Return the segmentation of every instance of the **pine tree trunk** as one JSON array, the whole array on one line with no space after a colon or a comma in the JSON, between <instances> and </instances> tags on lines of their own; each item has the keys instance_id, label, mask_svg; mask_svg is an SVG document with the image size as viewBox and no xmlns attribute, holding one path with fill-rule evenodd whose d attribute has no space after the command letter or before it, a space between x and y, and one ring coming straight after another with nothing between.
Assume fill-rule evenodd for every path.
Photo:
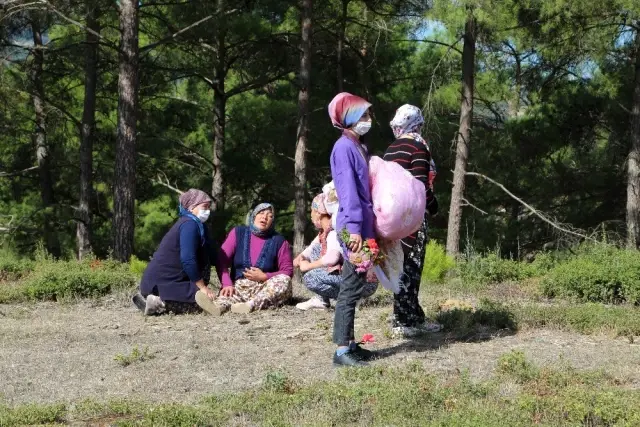
<instances>
[{"instance_id":1,"label":"pine tree trunk","mask_svg":"<svg viewBox=\"0 0 640 427\"><path fill-rule=\"evenodd\" d=\"M226 80L226 46L225 42L226 32L225 28L217 31L216 40L216 61L214 71L213 87L214 91L214 128L213 157L212 192L213 200L212 209L214 212L223 210L225 205L224 194L224 177L222 167L222 161L225 145L226 105L225 78ZM225 0L218 0L217 7L217 11L220 16L224 13L225 7Z\"/></svg>"},{"instance_id":2,"label":"pine tree trunk","mask_svg":"<svg viewBox=\"0 0 640 427\"><path fill-rule=\"evenodd\" d=\"M121 37L120 44L118 88L119 92L118 107L117 113L118 117L115 172L113 229L114 241L114 258L127 263L133 251L136 172L136 164L135 160L136 150L138 79L138 0L120 0L120 29Z\"/></svg>"},{"instance_id":3,"label":"pine tree trunk","mask_svg":"<svg viewBox=\"0 0 640 427\"><path fill-rule=\"evenodd\" d=\"M447 253L452 256L458 255L459 251L460 230L462 214L462 201L464 193L465 177L469 153L469 146L473 113L473 94L474 88L475 54L476 37L475 32L475 18L469 13L465 27L464 44L463 48L461 113L457 141L456 157L448 224L447 245Z\"/></svg>"},{"instance_id":4,"label":"pine tree trunk","mask_svg":"<svg viewBox=\"0 0 640 427\"><path fill-rule=\"evenodd\" d=\"M87 30L86 35L84 107L82 121L80 148L80 191L77 228L76 232L78 256L79 260L84 258L92 251L91 240L91 217L90 204L92 193L92 155L95 132L95 118L97 75L98 49L98 37ZM98 14L97 7L94 2L87 2L86 27L99 34L100 28L97 20Z\"/></svg>"},{"instance_id":5,"label":"pine tree trunk","mask_svg":"<svg viewBox=\"0 0 640 427\"><path fill-rule=\"evenodd\" d=\"M224 198L224 180L222 166L222 159L225 141L226 105L226 96L224 90L224 77L218 87L218 89L214 89L214 133L213 156L213 173L212 194L214 201L211 208L214 212L223 210L225 201Z\"/></svg>"},{"instance_id":6,"label":"pine tree trunk","mask_svg":"<svg viewBox=\"0 0 640 427\"><path fill-rule=\"evenodd\" d=\"M302 0L301 21L301 28L300 87L298 98L298 120L297 139L295 155L295 206L294 229L294 254L300 254L304 248L304 237L307 220L307 209L306 205L307 185L306 179L307 171L306 155L309 117L310 78L311 66L311 38L313 5L312 0Z\"/></svg>"},{"instance_id":7,"label":"pine tree trunk","mask_svg":"<svg viewBox=\"0 0 640 427\"><path fill-rule=\"evenodd\" d=\"M345 36L346 30L346 24L349 0L342 0L342 12L339 30L338 33L338 42L336 52L336 57L337 67L336 71L337 85L337 92L340 93L344 91L343 59L344 43Z\"/></svg>"},{"instance_id":8,"label":"pine tree trunk","mask_svg":"<svg viewBox=\"0 0 640 427\"><path fill-rule=\"evenodd\" d=\"M630 117L630 127L629 131L630 139L630 146L627 164L627 210L626 214L627 230L627 247L637 249L640 245L640 139L640 30L636 30L635 45L635 79L633 101ZM640 25L640 22L636 21L636 26Z\"/></svg>"},{"instance_id":9,"label":"pine tree trunk","mask_svg":"<svg viewBox=\"0 0 640 427\"><path fill-rule=\"evenodd\" d=\"M48 146L46 130L45 96L43 83L44 53L42 38L42 30L36 16L31 23L34 46L33 53L33 64L30 72L33 88L33 101L35 116L35 127L33 135L39 176L40 187L44 213L44 238L47 251L55 257L59 257L61 252L60 245L55 225L52 223L55 219L55 205L49 146Z\"/></svg>"}]
</instances>

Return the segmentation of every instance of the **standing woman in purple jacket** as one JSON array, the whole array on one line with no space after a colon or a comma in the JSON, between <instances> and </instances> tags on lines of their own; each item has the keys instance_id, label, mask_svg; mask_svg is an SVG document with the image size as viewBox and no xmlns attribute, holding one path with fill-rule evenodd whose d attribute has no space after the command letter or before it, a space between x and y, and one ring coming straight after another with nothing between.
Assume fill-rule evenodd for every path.
<instances>
[{"instance_id":1,"label":"standing woman in purple jacket","mask_svg":"<svg viewBox=\"0 0 640 427\"><path fill-rule=\"evenodd\" d=\"M330 103L328 109L333 126L342 131L342 135L334 145L330 159L331 173L339 200L336 231L340 234L345 228L351 236L347 245L351 251L357 252L362 248L364 240L376 237L374 230L374 216L369 183L368 151L361 138L371 129L371 118L369 114L370 103L360 97L347 93L340 93ZM373 353L360 347L355 341L354 330L354 321L356 305L366 284L365 273L356 273L354 266L345 258L341 276L342 280L335 309L333 340L338 347L333 358L334 365L358 366L366 365L365 361L373 357Z\"/></svg>"}]
</instances>

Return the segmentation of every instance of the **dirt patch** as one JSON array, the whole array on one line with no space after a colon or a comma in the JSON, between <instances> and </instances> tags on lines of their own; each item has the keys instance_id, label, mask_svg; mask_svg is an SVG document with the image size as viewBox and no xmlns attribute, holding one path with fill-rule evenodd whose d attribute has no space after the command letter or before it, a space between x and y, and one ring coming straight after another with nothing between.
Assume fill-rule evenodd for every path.
<instances>
[{"instance_id":1,"label":"dirt patch","mask_svg":"<svg viewBox=\"0 0 640 427\"><path fill-rule=\"evenodd\" d=\"M333 378L331 332L334 312L324 311L301 312L292 307L241 316L229 314L219 318L202 315L144 317L121 297L97 302L83 301L72 304L43 303L18 305L0 305L0 400L8 404L75 401L87 398L102 400L125 397L148 401L169 401L192 402L207 394L238 391L260 385L266 374L274 369L285 370L294 381L302 383ZM431 372L442 374L467 370L473 379L490 377L500 355L513 349L521 350L537 364L556 364L561 359L580 369L604 369L633 387L640 387L640 346L624 340L601 336L593 337L548 329L524 331L514 335L486 334L481 341L455 342L442 333L410 341L389 339L387 320L391 306L372 306L358 311L356 324L357 336L372 332L378 341L372 347L383 351L385 357L374 363L386 366L418 360ZM135 347L141 350L147 348L152 358L123 366L115 360L116 355L129 355Z\"/></svg>"}]
</instances>

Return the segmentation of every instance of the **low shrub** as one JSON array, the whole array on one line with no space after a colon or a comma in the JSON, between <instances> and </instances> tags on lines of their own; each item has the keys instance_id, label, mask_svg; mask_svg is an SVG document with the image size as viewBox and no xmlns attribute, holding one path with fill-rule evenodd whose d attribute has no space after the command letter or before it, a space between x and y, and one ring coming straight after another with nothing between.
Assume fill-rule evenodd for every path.
<instances>
[{"instance_id":1,"label":"low shrub","mask_svg":"<svg viewBox=\"0 0 640 427\"><path fill-rule=\"evenodd\" d=\"M542 282L542 289L545 296L552 297L567 297L582 301L612 303L628 302L633 304L640 303L640 252L617 248L610 246L598 245L596 246L586 246L580 249L575 256L556 266L552 269Z\"/></svg>"},{"instance_id":2,"label":"low shrub","mask_svg":"<svg viewBox=\"0 0 640 427\"><path fill-rule=\"evenodd\" d=\"M8 302L24 300L54 300L82 297L95 297L104 295L114 290L134 287L136 283L136 278L129 270L129 266L110 260L103 261L97 260L89 260L81 262L73 261L40 260L35 262L33 272L16 285L0 287L0 302Z\"/></svg>"},{"instance_id":3,"label":"low shrub","mask_svg":"<svg viewBox=\"0 0 640 427\"><path fill-rule=\"evenodd\" d=\"M12 253L7 251L0 251L0 281L9 281L18 280L27 275L34 269L34 261L27 259L18 257Z\"/></svg>"},{"instance_id":4,"label":"low shrub","mask_svg":"<svg viewBox=\"0 0 640 427\"><path fill-rule=\"evenodd\" d=\"M447 273L456 266L453 258L447 255L444 247L435 241L431 240L428 244L426 248L423 273L422 274L422 281L429 283L442 283L444 280Z\"/></svg>"},{"instance_id":5,"label":"low shrub","mask_svg":"<svg viewBox=\"0 0 640 427\"><path fill-rule=\"evenodd\" d=\"M148 265L148 262L139 259L135 256L132 256L129 263L129 271L136 276L136 277L141 278L144 272Z\"/></svg>"},{"instance_id":6,"label":"low shrub","mask_svg":"<svg viewBox=\"0 0 640 427\"><path fill-rule=\"evenodd\" d=\"M640 336L640 317L636 308L628 305L619 305L613 306L600 303L584 303L586 304L546 305L531 304L514 306L510 307L520 325L537 328L548 326L575 331L586 334L612 332L618 336Z\"/></svg>"},{"instance_id":7,"label":"low shrub","mask_svg":"<svg viewBox=\"0 0 640 427\"><path fill-rule=\"evenodd\" d=\"M541 252L537 254L532 262L520 261L501 257L498 251L481 255L474 253L468 254L457 263L457 273L464 283L478 283L482 284L497 283L512 281L519 281L534 277L543 277L551 270L564 261L563 254L548 252Z\"/></svg>"},{"instance_id":8,"label":"low shrub","mask_svg":"<svg viewBox=\"0 0 640 427\"><path fill-rule=\"evenodd\" d=\"M458 274L465 283L477 282L482 283L498 283L508 281L516 281L529 277L530 272L527 267L526 263L517 261L510 259L504 259L495 253L490 253L484 256L475 255L458 263Z\"/></svg>"},{"instance_id":9,"label":"low shrub","mask_svg":"<svg viewBox=\"0 0 640 427\"><path fill-rule=\"evenodd\" d=\"M539 375L539 370L531 362L526 359L525 355L522 351L515 350L504 354L499 359L497 365L497 371L502 374L512 378L521 383L533 380L537 376Z\"/></svg>"}]
</instances>

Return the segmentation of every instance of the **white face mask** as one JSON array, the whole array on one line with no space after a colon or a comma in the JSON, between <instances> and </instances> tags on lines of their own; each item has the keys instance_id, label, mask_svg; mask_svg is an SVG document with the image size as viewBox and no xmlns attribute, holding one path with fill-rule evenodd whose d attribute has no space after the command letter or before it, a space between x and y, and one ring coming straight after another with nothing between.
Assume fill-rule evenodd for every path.
<instances>
[{"instance_id":1,"label":"white face mask","mask_svg":"<svg viewBox=\"0 0 640 427\"><path fill-rule=\"evenodd\" d=\"M210 215L210 210L200 210L197 215L198 219L203 223L207 221Z\"/></svg>"},{"instance_id":2,"label":"white face mask","mask_svg":"<svg viewBox=\"0 0 640 427\"><path fill-rule=\"evenodd\" d=\"M366 121L364 122L358 122L352 129L355 133L361 136L366 134L371 128L372 124L371 121Z\"/></svg>"}]
</instances>

